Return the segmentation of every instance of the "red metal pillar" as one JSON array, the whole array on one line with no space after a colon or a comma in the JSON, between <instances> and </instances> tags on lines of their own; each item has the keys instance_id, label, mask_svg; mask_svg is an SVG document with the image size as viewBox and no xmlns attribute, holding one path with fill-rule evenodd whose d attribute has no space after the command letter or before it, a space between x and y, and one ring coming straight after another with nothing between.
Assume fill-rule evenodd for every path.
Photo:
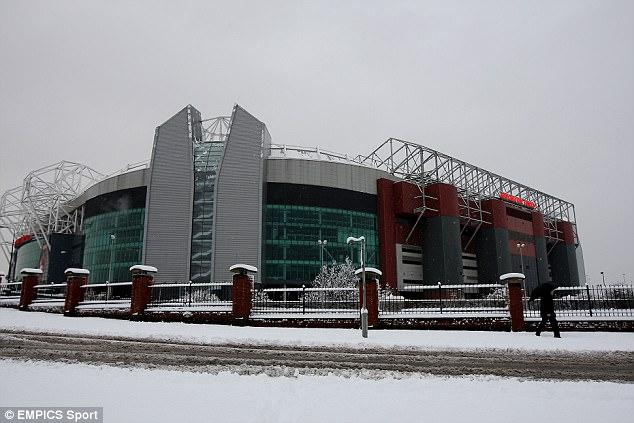
<instances>
[{"instance_id":1,"label":"red metal pillar","mask_svg":"<svg viewBox=\"0 0 634 423\"><path fill-rule=\"evenodd\" d=\"M378 289L378 279L370 278L366 280L366 305L368 312L368 326L375 326L378 322L378 310L379 306ZM359 283L359 302L361 308L363 304L363 290L362 285L363 284Z\"/></svg>"},{"instance_id":2,"label":"red metal pillar","mask_svg":"<svg viewBox=\"0 0 634 423\"><path fill-rule=\"evenodd\" d=\"M508 300L508 304L511 320L511 329L513 332L524 331L525 323L524 318L523 295L523 287L524 275L519 273L509 273L500 276L500 280L507 283Z\"/></svg>"},{"instance_id":3,"label":"red metal pillar","mask_svg":"<svg viewBox=\"0 0 634 423\"><path fill-rule=\"evenodd\" d=\"M233 277L232 294L232 313L234 319L238 319L249 320L252 303L251 284L251 280L247 274L235 273Z\"/></svg>"}]
</instances>

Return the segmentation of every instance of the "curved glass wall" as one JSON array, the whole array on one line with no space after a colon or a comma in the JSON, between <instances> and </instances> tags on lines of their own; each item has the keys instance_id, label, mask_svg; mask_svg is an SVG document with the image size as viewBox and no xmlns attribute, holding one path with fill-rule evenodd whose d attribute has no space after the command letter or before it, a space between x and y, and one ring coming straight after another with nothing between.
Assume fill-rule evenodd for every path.
<instances>
[{"instance_id":1,"label":"curved glass wall","mask_svg":"<svg viewBox=\"0 0 634 423\"><path fill-rule=\"evenodd\" d=\"M131 276L129 270L130 266L141 263L143 246L145 208L135 208L104 213L84 219L84 244L83 267L91 271L89 279L90 283L102 283L108 280L112 282L131 281Z\"/></svg>"},{"instance_id":2,"label":"curved glass wall","mask_svg":"<svg viewBox=\"0 0 634 423\"><path fill-rule=\"evenodd\" d=\"M40 259L42 251L37 241L34 240L20 246L17 250L15 269L15 277L16 281L22 281L21 269L26 268L40 268Z\"/></svg>"},{"instance_id":3,"label":"curved glass wall","mask_svg":"<svg viewBox=\"0 0 634 423\"><path fill-rule=\"evenodd\" d=\"M367 266L378 267L378 239L376 221L376 215L372 213L331 208L289 205L266 204L265 237L264 280L270 283L311 283L319 271L321 264L320 257L321 247L316 241L327 240L323 253L324 265L334 261L341 263L349 256L355 265L359 266L358 247L347 246L346 239L350 236L366 236Z\"/></svg>"},{"instance_id":4,"label":"curved glass wall","mask_svg":"<svg viewBox=\"0 0 634 423\"><path fill-rule=\"evenodd\" d=\"M215 188L218 166L222 158L225 143L221 141L212 141L194 144L194 185L191 256L190 279L196 283L211 282L211 267L213 224L213 213L215 193Z\"/></svg>"}]
</instances>

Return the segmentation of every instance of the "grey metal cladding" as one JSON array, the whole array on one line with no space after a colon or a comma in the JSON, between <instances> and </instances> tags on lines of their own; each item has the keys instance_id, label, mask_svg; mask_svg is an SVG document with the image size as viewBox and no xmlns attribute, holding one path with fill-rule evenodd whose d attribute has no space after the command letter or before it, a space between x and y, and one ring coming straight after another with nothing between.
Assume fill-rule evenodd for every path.
<instances>
[{"instance_id":1,"label":"grey metal cladding","mask_svg":"<svg viewBox=\"0 0 634 423\"><path fill-rule=\"evenodd\" d=\"M367 167L327 161L295 159L280 159L276 158L267 160L267 182L290 183L321 186L344 189L377 195L376 179L383 178L394 180L399 179L386 172Z\"/></svg>"},{"instance_id":2,"label":"grey metal cladding","mask_svg":"<svg viewBox=\"0 0 634 423\"><path fill-rule=\"evenodd\" d=\"M156 283L173 282L186 282L189 278L193 197L193 143L190 133L190 121L200 122L200 113L191 106L187 106L156 129L150 167L150 174L146 204L144 263L157 267L159 271L155 278Z\"/></svg>"},{"instance_id":3,"label":"grey metal cladding","mask_svg":"<svg viewBox=\"0 0 634 423\"><path fill-rule=\"evenodd\" d=\"M214 281L230 281L231 275L227 269L235 263L244 263L257 266L261 270L261 243L262 237L263 187L265 179L263 144L270 143L270 138L264 124L236 104L233 112L228 140L220 167L216 187L216 209L214 213L213 264ZM255 274L255 281L260 278Z\"/></svg>"},{"instance_id":4,"label":"grey metal cladding","mask_svg":"<svg viewBox=\"0 0 634 423\"><path fill-rule=\"evenodd\" d=\"M67 203L69 207L73 208L81 206L87 201L100 195L120 190L139 187L143 186L147 186L149 178L149 173L148 169L142 169L116 175L103 180L91 186L76 198Z\"/></svg>"}]
</instances>

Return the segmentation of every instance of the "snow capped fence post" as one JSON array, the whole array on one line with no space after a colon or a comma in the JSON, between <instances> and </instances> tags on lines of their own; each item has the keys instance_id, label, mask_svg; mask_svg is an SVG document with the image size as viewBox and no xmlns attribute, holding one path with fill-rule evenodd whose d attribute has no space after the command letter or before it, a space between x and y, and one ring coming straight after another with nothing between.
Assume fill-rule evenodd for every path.
<instances>
[{"instance_id":1,"label":"snow capped fence post","mask_svg":"<svg viewBox=\"0 0 634 423\"><path fill-rule=\"evenodd\" d=\"M515 332L524 330L524 319L523 296L523 290L522 288L525 275L521 273L508 273L500 276L500 280L507 283L508 306L511 319L511 330Z\"/></svg>"},{"instance_id":2,"label":"snow capped fence post","mask_svg":"<svg viewBox=\"0 0 634 423\"><path fill-rule=\"evenodd\" d=\"M257 268L254 266L243 264L236 264L229 267L230 272L234 273L232 289L232 313L234 319L241 319L245 321L249 319L252 305L251 280L248 274L249 272L253 273L257 273Z\"/></svg>"},{"instance_id":3,"label":"snow capped fence post","mask_svg":"<svg viewBox=\"0 0 634 423\"><path fill-rule=\"evenodd\" d=\"M86 269L69 268L64 271L67 279L66 282L65 302L63 312L64 316L72 316L76 315L76 307L84 298L85 289L80 288L88 283L88 277L90 272Z\"/></svg>"},{"instance_id":4,"label":"snow capped fence post","mask_svg":"<svg viewBox=\"0 0 634 423\"><path fill-rule=\"evenodd\" d=\"M379 284L378 279L382 274L380 270L370 267L365 267L366 281L366 306L368 313L368 326L374 326L378 324L379 306L378 288ZM360 281L359 286L359 297L360 307L362 307L362 286ZM360 276L362 269L359 269L354 273Z\"/></svg>"},{"instance_id":5,"label":"snow capped fence post","mask_svg":"<svg viewBox=\"0 0 634 423\"><path fill-rule=\"evenodd\" d=\"M41 269L27 268L23 268L20 272L22 276L22 281L20 299L18 307L21 310L27 310L29 306L36 297L36 290L35 286L39 284L42 274L43 273Z\"/></svg>"},{"instance_id":6,"label":"snow capped fence post","mask_svg":"<svg viewBox=\"0 0 634 423\"><path fill-rule=\"evenodd\" d=\"M159 271L154 266L139 265L135 265L129 268L132 273L132 285L131 298L130 313L131 317L137 316L143 313L151 299L151 287L153 280L153 275Z\"/></svg>"}]
</instances>

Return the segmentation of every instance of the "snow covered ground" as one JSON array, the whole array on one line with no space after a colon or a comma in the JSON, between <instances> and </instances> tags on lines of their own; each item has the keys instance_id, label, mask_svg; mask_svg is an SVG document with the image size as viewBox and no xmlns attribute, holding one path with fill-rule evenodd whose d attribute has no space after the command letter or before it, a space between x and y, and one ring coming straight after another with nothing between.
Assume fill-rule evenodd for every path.
<instances>
[{"instance_id":1,"label":"snow covered ground","mask_svg":"<svg viewBox=\"0 0 634 423\"><path fill-rule=\"evenodd\" d=\"M530 332L438 331L414 330L380 330L370 331L368 339L363 340L359 330L347 329L269 328L177 323L143 322L87 317L65 317L60 314L36 312L22 312L14 309L0 308L0 328L58 333L71 333L174 340L203 343L240 343L302 345L343 345L354 348L363 348L367 346L397 346L430 349L503 349L585 351L634 351L634 333L578 332L563 332L563 339L555 339L549 331L538 337Z\"/></svg>"},{"instance_id":2,"label":"snow covered ground","mask_svg":"<svg viewBox=\"0 0 634 423\"><path fill-rule=\"evenodd\" d=\"M590 422L595 421L630 422L634 413L634 384L522 381L511 378L477 377L419 377L372 379L330 376L271 377L266 375L240 375L233 373L209 374L161 370L127 369L105 366L0 360L0 406L104 406L104 422L300 422L304 423L329 421L346 422L462 422L484 423L507 422Z\"/></svg>"}]
</instances>

